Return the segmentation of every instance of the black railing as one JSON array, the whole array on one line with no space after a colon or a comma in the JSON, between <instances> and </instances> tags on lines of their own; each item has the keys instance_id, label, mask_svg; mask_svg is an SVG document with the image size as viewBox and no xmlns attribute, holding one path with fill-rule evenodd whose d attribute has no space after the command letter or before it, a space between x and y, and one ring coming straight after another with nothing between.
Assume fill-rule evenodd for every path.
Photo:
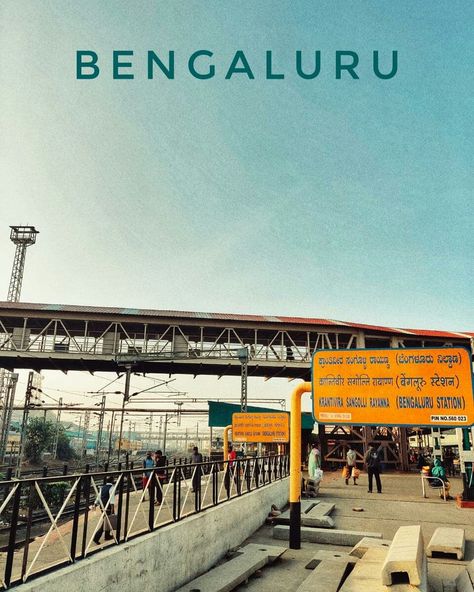
<instances>
[{"instance_id":1,"label":"black railing","mask_svg":"<svg viewBox=\"0 0 474 592\"><path fill-rule=\"evenodd\" d=\"M198 464L172 464L154 468L129 468L122 470L33 478L0 482L0 574L3 573L3 588L8 588L44 573L75 562L110 545L117 545L212 507L288 476L289 472L288 456L272 456L239 459L232 461L208 461Z\"/></svg>"}]
</instances>

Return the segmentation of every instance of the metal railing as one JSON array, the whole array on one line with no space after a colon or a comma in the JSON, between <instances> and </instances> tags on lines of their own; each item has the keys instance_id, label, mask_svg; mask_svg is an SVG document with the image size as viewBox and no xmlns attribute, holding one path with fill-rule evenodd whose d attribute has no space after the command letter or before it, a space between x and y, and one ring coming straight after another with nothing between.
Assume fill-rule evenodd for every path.
<instances>
[{"instance_id":1,"label":"metal railing","mask_svg":"<svg viewBox=\"0 0 474 592\"><path fill-rule=\"evenodd\" d=\"M263 457L238 459L233 461L208 461L198 464L180 464L151 468L143 468L4 481L0 483L0 576L3 589L19 584L39 575L75 562L112 545L117 545L165 526L287 477L289 473L289 460L287 456L272 455ZM109 480L113 481L111 494L101 499L102 486ZM108 540L101 540L104 530Z\"/></svg>"}]
</instances>

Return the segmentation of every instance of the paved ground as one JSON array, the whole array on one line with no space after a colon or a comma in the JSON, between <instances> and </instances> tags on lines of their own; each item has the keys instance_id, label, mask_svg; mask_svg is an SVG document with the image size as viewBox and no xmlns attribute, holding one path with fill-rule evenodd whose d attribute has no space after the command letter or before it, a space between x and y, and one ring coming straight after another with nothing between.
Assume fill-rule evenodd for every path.
<instances>
[{"instance_id":1,"label":"paved ground","mask_svg":"<svg viewBox=\"0 0 474 592\"><path fill-rule=\"evenodd\" d=\"M443 502L434 491L428 492L429 498L423 500L419 474L388 474L382 476L383 494L367 493L367 477L362 473L358 486L345 485L338 473L326 474L320 490L319 498L336 503L336 508L332 515L338 529L381 532L384 538L391 539L400 525L421 524L426 546L437 525L458 526L465 529L467 543L465 560L474 559L474 510L456 508L454 501ZM258 574L250 579L248 583L237 588L238 592L290 592L296 590L310 572L304 568L318 549L335 549L348 553L349 547L337 547L303 542L299 551L288 550L283 557L274 564L265 568ZM459 562L448 560L430 560L428 564L430 585L432 592L443 592L443 580L446 585L453 582L461 568ZM245 542L282 545L283 541L272 539L272 527L264 526ZM451 478L453 496L462 490L460 478ZM363 512L352 511L355 507L362 508Z\"/></svg>"}]
</instances>

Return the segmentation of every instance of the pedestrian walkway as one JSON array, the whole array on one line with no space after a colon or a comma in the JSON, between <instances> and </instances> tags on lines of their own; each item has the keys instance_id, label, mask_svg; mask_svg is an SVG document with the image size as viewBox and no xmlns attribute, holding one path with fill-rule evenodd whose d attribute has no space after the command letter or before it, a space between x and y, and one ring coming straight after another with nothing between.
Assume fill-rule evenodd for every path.
<instances>
[{"instance_id":1,"label":"pedestrian walkway","mask_svg":"<svg viewBox=\"0 0 474 592\"><path fill-rule=\"evenodd\" d=\"M383 494L367 493L367 475L362 473L357 486L346 485L338 472L324 474L318 499L335 504L335 509L331 515L335 522L336 529L356 531L377 531L383 534L383 539L392 539L400 526L420 524L426 545L438 526L454 526L465 529L466 541L464 561L428 558L430 588L432 592L443 592L443 582L454 584L455 579L468 561L474 559L474 514L472 510L457 508L454 501L445 502L435 494L425 500L422 496L419 474L393 473L382 475ZM305 567L313 558L318 550L332 550L345 555L351 547L302 542L300 551L289 549L282 558L261 572L258 577L252 577L246 586L239 586L235 591L242 592L288 592L295 591L311 573ZM274 544L278 542L272 537L272 526L265 525L249 538L245 543ZM460 478L451 478L453 496L462 491L462 483Z\"/></svg>"}]
</instances>

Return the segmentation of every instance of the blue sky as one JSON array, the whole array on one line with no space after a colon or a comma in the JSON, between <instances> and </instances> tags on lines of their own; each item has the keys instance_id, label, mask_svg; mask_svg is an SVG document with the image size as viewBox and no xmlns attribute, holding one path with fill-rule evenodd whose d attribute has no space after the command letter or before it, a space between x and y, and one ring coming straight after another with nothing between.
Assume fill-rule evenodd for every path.
<instances>
[{"instance_id":1,"label":"blue sky","mask_svg":"<svg viewBox=\"0 0 474 592\"><path fill-rule=\"evenodd\" d=\"M466 1L435 2L398 1L177 1L93 2L8 0L2 3L0 29L0 168L0 275L6 295L13 251L8 239L8 224L34 223L42 233L28 255L22 300L31 301L312 316L408 327L473 330L472 104L473 4ZM176 51L176 80L146 80L146 51ZM193 80L185 68L189 54L198 49L213 50L217 75L210 81ZM322 72L316 80L304 81L294 74L295 50L322 51ZM88 48L99 53L101 76L92 82L75 80L75 50ZM378 80L371 71L371 53L375 48L387 57L394 48L399 51L399 73L391 81ZM359 80L334 78L335 50L356 50L360 55ZM114 49L134 49L134 81L112 81L111 54ZM257 78L224 80L225 71L237 49L244 50ZM265 50L272 49L276 67L287 75L284 80L264 80Z\"/></svg>"}]
</instances>

